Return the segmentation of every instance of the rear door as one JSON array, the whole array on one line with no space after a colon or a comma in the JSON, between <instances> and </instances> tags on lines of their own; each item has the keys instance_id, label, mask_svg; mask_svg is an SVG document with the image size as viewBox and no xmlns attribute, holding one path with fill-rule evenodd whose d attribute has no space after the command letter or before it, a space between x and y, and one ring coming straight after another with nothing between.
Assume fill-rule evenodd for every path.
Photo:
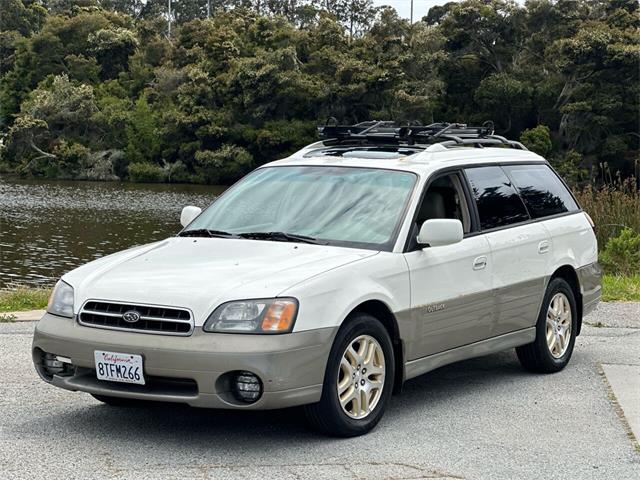
<instances>
[{"instance_id":1,"label":"rear door","mask_svg":"<svg viewBox=\"0 0 640 480\"><path fill-rule=\"evenodd\" d=\"M535 325L544 290L552 245L547 231L541 222L533 221L526 207L511 180L500 165L471 167L465 170L474 198L481 230L489 244L491 250L492 276L492 285L495 298L495 320L488 336L495 336L515 331Z\"/></svg>"}]
</instances>

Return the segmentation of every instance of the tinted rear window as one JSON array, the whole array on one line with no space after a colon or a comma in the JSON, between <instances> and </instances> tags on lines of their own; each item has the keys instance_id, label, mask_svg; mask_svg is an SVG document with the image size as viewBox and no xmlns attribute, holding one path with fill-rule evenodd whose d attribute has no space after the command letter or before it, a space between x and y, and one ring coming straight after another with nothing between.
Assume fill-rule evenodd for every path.
<instances>
[{"instance_id":1,"label":"tinted rear window","mask_svg":"<svg viewBox=\"0 0 640 480\"><path fill-rule=\"evenodd\" d=\"M503 167L512 179L533 218L539 218L564 213L577 211L579 208L575 201L566 187L554 172L546 165L518 165Z\"/></svg>"},{"instance_id":2,"label":"tinted rear window","mask_svg":"<svg viewBox=\"0 0 640 480\"><path fill-rule=\"evenodd\" d=\"M465 171L471 185L472 190L478 209L482 229L485 230L529 220L530 218L523 203L509 179L501 168L496 166L480 167L466 169Z\"/></svg>"}]
</instances>

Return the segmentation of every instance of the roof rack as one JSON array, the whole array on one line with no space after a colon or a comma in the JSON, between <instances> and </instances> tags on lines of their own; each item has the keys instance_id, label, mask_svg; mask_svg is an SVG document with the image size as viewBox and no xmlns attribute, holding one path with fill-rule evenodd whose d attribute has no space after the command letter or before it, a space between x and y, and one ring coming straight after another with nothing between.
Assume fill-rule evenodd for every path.
<instances>
[{"instance_id":1,"label":"roof rack","mask_svg":"<svg viewBox=\"0 0 640 480\"><path fill-rule=\"evenodd\" d=\"M520 142L509 140L502 136L494 134L494 124L491 120L486 122L481 126L469 126L459 123L435 123L425 126L419 125L400 125L392 121L371 121L350 125L339 125L335 118L329 118L325 125L317 127L321 137L326 139L325 143L330 145L343 144L369 144L373 143L384 144L403 144L420 146L438 144L444 147L472 146L479 148L489 145L496 145L523 150L528 150Z\"/></svg>"}]
</instances>

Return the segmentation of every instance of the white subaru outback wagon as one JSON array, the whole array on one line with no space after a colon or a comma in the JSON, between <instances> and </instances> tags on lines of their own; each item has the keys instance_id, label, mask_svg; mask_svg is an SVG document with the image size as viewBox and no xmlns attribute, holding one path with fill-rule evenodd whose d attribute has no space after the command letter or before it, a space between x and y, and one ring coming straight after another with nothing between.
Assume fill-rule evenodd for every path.
<instances>
[{"instance_id":1,"label":"white subaru outback wagon","mask_svg":"<svg viewBox=\"0 0 640 480\"><path fill-rule=\"evenodd\" d=\"M178 402L197 407L240 409L270 409L303 405L312 426L332 435L351 436L366 433L380 421L393 392L399 392L404 381L449 363L515 347L521 365L536 372L558 372L568 364L584 317L599 301L601 290L596 241L591 220L547 162L518 143L493 134L491 125L436 124L420 127L397 127L383 121L347 126L321 126L322 139L287 158L259 167L228 190L204 210L186 206L180 219L185 228L174 237L107 256L66 273L54 288L46 313L35 329L32 352L36 369L44 381L68 390L87 392L108 405L130 405L142 401Z\"/></svg>"}]
</instances>

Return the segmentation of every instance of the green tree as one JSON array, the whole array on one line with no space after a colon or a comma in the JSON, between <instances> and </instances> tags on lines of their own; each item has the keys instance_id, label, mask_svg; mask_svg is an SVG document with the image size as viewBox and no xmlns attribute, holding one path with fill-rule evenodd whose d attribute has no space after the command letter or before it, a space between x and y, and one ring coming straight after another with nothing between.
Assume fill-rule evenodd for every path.
<instances>
[{"instance_id":1,"label":"green tree","mask_svg":"<svg viewBox=\"0 0 640 480\"><path fill-rule=\"evenodd\" d=\"M226 183L248 172L252 167L252 157L245 149L232 145L224 145L219 149L214 151L208 150L203 150L196 152L195 157L197 163L196 172L202 179L208 183L215 184Z\"/></svg>"},{"instance_id":2,"label":"green tree","mask_svg":"<svg viewBox=\"0 0 640 480\"><path fill-rule=\"evenodd\" d=\"M109 28L99 30L89 35L88 40L90 44L90 51L95 57L98 63L101 67L102 78L105 79L113 78L122 72L128 70L129 64L129 58L134 52L138 45L138 41L134 33L130 30L123 28Z\"/></svg>"},{"instance_id":3,"label":"green tree","mask_svg":"<svg viewBox=\"0 0 640 480\"><path fill-rule=\"evenodd\" d=\"M144 94L137 100L133 109L127 119L126 133L127 143L125 149L126 157L129 163L153 163L158 161L163 144L158 124L158 120L155 114L150 107Z\"/></svg>"},{"instance_id":4,"label":"green tree","mask_svg":"<svg viewBox=\"0 0 640 480\"><path fill-rule=\"evenodd\" d=\"M545 125L539 125L531 129L527 129L523 131L520 137L520 141L530 150L544 157L546 157L551 151L553 147L549 127Z\"/></svg>"}]
</instances>

